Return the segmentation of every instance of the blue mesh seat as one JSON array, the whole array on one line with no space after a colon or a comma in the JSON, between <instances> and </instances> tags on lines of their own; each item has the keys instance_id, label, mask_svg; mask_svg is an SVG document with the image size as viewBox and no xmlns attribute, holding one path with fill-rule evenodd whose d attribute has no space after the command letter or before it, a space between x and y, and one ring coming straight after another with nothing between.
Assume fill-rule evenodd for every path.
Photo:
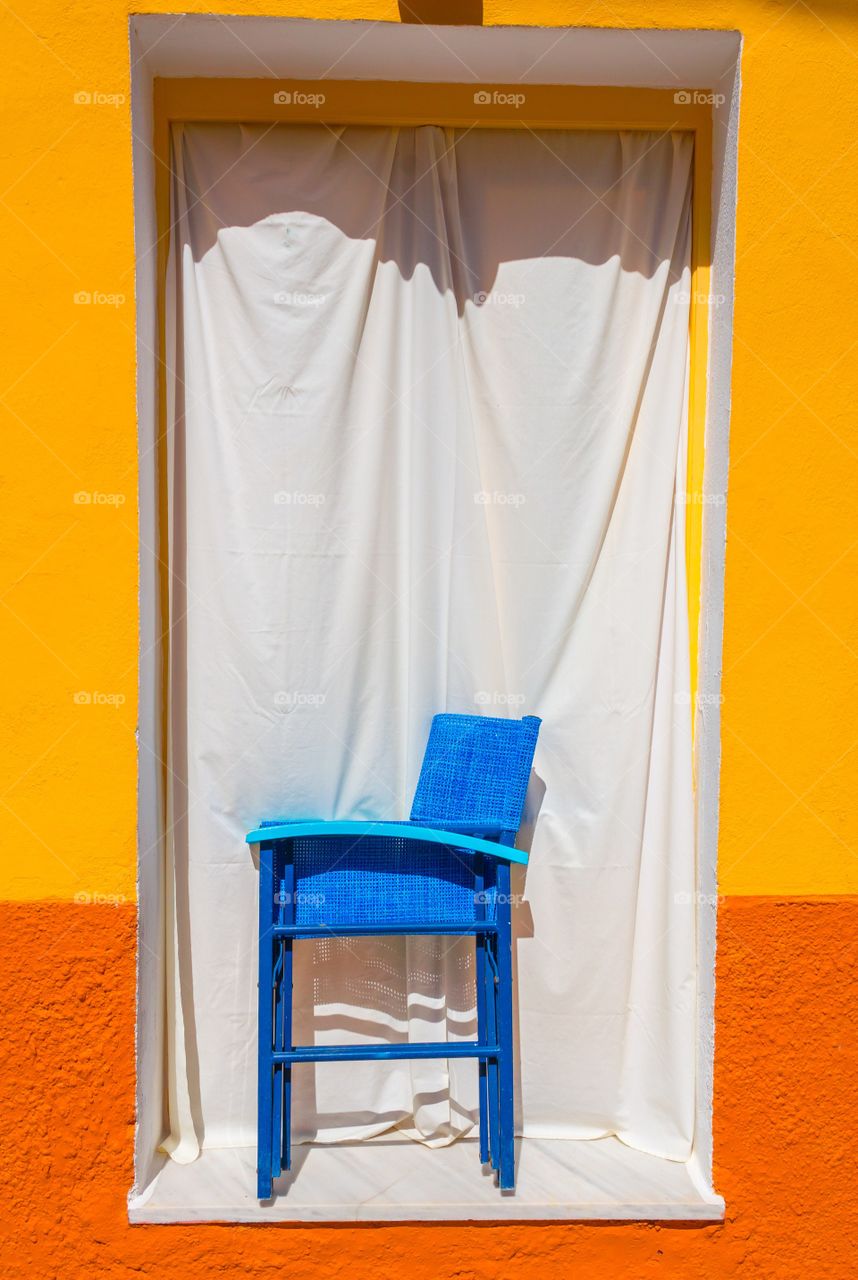
<instances>
[{"instance_id":1,"label":"blue mesh seat","mask_svg":"<svg viewBox=\"0 0 858 1280\"><path fill-rule=\"evenodd\" d=\"M471 1057L479 1063L480 1159L496 1168L501 1189L514 1187L512 968L510 864L527 862L527 854L515 848L540 722L532 715L519 720L443 714L434 716L409 821L400 823L266 819L245 838L260 847L258 1119L258 1198L270 1199L274 1178L290 1167L291 1080L293 1067L303 1062ZM417 933L474 936L476 956L477 1040L472 1042L295 1046L292 1041L292 966L294 941L326 937Z\"/></svg>"},{"instance_id":2,"label":"blue mesh seat","mask_svg":"<svg viewBox=\"0 0 858 1280\"><path fill-rule=\"evenodd\" d=\"M445 847L394 837L378 835L364 837L343 858L343 840L336 837L311 837L295 840L293 848L296 888L295 924L322 925L434 923L453 920L472 921L475 909L470 860Z\"/></svg>"}]
</instances>

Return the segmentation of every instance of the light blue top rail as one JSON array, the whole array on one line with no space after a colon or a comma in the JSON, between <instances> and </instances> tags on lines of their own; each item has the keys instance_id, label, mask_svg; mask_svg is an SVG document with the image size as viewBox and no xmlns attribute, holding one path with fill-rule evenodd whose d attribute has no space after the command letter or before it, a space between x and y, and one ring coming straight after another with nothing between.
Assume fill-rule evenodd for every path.
<instances>
[{"instance_id":1,"label":"light blue top rail","mask_svg":"<svg viewBox=\"0 0 858 1280\"><path fill-rule=\"evenodd\" d=\"M371 821L305 820L262 826L249 832L245 838L248 844L266 843L282 839L297 839L307 837L354 837L358 839L368 837L385 837L445 845L454 848L477 852L512 863L527 865L528 853L522 850L471 835L402 823Z\"/></svg>"}]
</instances>

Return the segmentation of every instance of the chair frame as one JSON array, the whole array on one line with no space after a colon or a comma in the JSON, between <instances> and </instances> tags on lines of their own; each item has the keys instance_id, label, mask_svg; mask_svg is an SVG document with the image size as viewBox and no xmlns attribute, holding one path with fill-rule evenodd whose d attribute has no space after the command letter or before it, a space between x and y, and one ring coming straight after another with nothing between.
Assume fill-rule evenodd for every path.
<instances>
[{"instance_id":1,"label":"chair frame","mask_svg":"<svg viewBox=\"0 0 858 1280\"><path fill-rule=\"evenodd\" d=\"M472 1058L478 1062L479 1160L496 1170L501 1191L515 1188L513 979L511 903L511 863L527 864L528 853L514 848L539 722L534 716L516 723L516 747L505 728L498 739L499 720L489 725L486 718L443 715L435 717L409 822L268 820L246 835L246 843L259 845L258 1122L257 1198L271 1199L274 1179L291 1167L291 1091L293 1066L311 1062ZM474 936L477 1037L472 1041L410 1042L393 1044L295 1045L293 1039L293 952L296 939L407 935ZM322 885L332 869L324 863L328 856L358 876L368 875L366 901L381 901L376 918L351 919L352 886L336 906L340 889L335 888L328 921L296 907L303 877ZM427 913L422 898L399 894L388 876L396 876L397 859L404 859L406 886L413 886L413 875L438 877L437 914ZM446 753L457 749L454 740L463 730L495 737L485 763L493 759L499 772L483 774L467 746L460 765ZM314 841L323 841L320 866L304 860ZM380 861L383 898L373 898L373 877ZM469 808L479 822L448 821L442 814L461 819ZM502 781L506 767L512 769L508 790ZM438 760L449 766L438 773Z\"/></svg>"},{"instance_id":2,"label":"chair frame","mask_svg":"<svg viewBox=\"0 0 858 1280\"><path fill-rule=\"evenodd\" d=\"M259 843L259 959L258 1146L257 1195L260 1200L271 1199L274 1179L291 1167L291 1100L292 1066L303 1062L475 1058L479 1065L479 1159L497 1170L501 1190L514 1188L514 1085L510 863L526 863L526 855L512 847L516 832L498 832L497 842L457 834L456 844L451 846L449 834L426 828L370 823L288 823L248 833L247 843ZM477 1029L476 1041L396 1044L295 1046L292 1039L293 946L296 939L404 935L475 936ZM314 925L295 924L295 874L292 846L294 839L309 835L340 835L352 846L365 834L392 836L404 833L406 838L441 844L471 854L477 919L436 923ZM495 919L486 918L485 900L493 889ZM284 880L279 887L275 879L275 855L279 852Z\"/></svg>"}]
</instances>

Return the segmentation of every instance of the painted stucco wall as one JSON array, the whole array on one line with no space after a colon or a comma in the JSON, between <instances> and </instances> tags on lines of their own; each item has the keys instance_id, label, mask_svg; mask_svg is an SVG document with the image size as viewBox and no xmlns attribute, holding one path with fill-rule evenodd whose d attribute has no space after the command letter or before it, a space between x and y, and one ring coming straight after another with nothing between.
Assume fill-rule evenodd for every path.
<instances>
[{"instance_id":1,"label":"painted stucco wall","mask_svg":"<svg viewBox=\"0 0 858 1280\"><path fill-rule=\"evenodd\" d=\"M716 1063L716 1184L727 1200L728 1216L724 1224L408 1224L374 1227L128 1226L124 1192L130 1177L133 1135L134 916L131 907L110 911L86 906L14 903L4 911L0 941L0 1021L6 1086L0 1095L0 1205L14 1244L3 1250L3 1280L141 1280L211 1280L282 1275L290 1280L535 1280L656 1280L776 1277L780 1280L845 1280L855 1274L854 1149L855 1014L854 943L858 910L844 899L812 903L741 897L729 899L723 910L719 971L718 1052ZM24 1007L19 983L25 978L30 995Z\"/></svg>"},{"instance_id":2,"label":"painted stucco wall","mask_svg":"<svg viewBox=\"0 0 858 1280\"><path fill-rule=\"evenodd\" d=\"M858 540L854 518L858 457L855 299L858 295L858 10L834 0L687 0L550 0L484 4L485 23L739 29L744 37L725 629L715 1130L717 1187L728 1199L724 1226L687 1228L520 1225L503 1229L418 1227L270 1232L240 1228L128 1228L125 1218L133 1120L133 1051L137 609L135 355L128 17L135 5L98 0L14 2L0 10L4 63L0 214L5 330L0 350L3 424L0 583L5 683L0 729L2 994L6 1005L3 1175L12 1175L0 1211L20 1247L4 1261L5 1274L34 1276L266 1274L294 1248L290 1274L303 1277L328 1260L330 1273L367 1274L395 1266L419 1276L518 1276L539 1267L548 1274L684 1275L849 1275L848 1190L857 1172L848 1127L855 1122L855 993L847 994L858 951L855 706L858 647ZM202 2L183 11L399 21L399 6L381 1ZM427 20L444 13L423 0Z\"/></svg>"}]
</instances>

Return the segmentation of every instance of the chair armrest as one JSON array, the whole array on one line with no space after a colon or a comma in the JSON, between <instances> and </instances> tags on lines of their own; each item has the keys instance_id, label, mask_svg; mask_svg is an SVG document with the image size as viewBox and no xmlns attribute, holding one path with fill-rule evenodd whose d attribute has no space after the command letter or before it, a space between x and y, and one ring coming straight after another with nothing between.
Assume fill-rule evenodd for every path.
<instances>
[{"instance_id":1,"label":"chair armrest","mask_svg":"<svg viewBox=\"0 0 858 1280\"><path fill-rule=\"evenodd\" d=\"M284 821L275 825L261 826L249 832L245 838L248 844L266 843L282 839L294 839L318 836L330 837L379 838L404 839L439 844L483 854L509 862L527 865L528 855L525 851L457 831L449 831L406 824L372 821L307 820L295 822Z\"/></svg>"}]
</instances>

